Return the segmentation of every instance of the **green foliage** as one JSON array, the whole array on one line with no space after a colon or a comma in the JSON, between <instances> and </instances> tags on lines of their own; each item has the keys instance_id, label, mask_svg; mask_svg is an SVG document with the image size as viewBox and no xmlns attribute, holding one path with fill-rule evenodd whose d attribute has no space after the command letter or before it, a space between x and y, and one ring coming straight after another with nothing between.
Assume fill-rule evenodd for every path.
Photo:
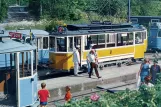
<instances>
[{"instance_id":1,"label":"green foliage","mask_svg":"<svg viewBox=\"0 0 161 107\"><path fill-rule=\"evenodd\" d=\"M30 13L36 17L37 18L41 17L40 16L40 0L29 0L29 9Z\"/></svg>"},{"instance_id":2,"label":"green foliage","mask_svg":"<svg viewBox=\"0 0 161 107\"><path fill-rule=\"evenodd\" d=\"M105 92L99 92L100 98L99 100L95 102L96 101L91 101L89 97L86 97L76 101L72 101L63 105L56 106L59 107L161 107L161 73L159 74L158 75L158 81L156 85L155 86L150 88L145 85L142 85L139 90L129 91L131 90L127 89L124 91L123 91L113 94Z\"/></svg>"},{"instance_id":3,"label":"green foliage","mask_svg":"<svg viewBox=\"0 0 161 107\"><path fill-rule=\"evenodd\" d=\"M5 0L1 0L0 3L0 21L3 21L7 16L7 10L8 8Z\"/></svg>"}]
</instances>

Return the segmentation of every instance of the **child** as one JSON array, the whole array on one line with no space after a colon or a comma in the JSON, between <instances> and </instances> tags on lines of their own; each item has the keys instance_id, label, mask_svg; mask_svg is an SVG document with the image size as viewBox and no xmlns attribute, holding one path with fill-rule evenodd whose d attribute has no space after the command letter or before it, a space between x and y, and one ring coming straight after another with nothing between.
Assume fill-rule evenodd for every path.
<instances>
[{"instance_id":1,"label":"child","mask_svg":"<svg viewBox=\"0 0 161 107\"><path fill-rule=\"evenodd\" d=\"M154 86L151 82L150 84L151 77L150 76L146 76L145 79L145 80L144 84L149 87L153 87Z\"/></svg>"},{"instance_id":2,"label":"child","mask_svg":"<svg viewBox=\"0 0 161 107\"><path fill-rule=\"evenodd\" d=\"M66 94L64 99L68 102L69 101L70 101L72 96L70 91L70 87L68 86L66 86Z\"/></svg>"},{"instance_id":3,"label":"child","mask_svg":"<svg viewBox=\"0 0 161 107\"><path fill-rule=\"evenodd\" d=\"M38 95L40 99L40 107L46 107L48 98L50 97L50 93L49 92L46 88L46 84L45 83L41 83L41 87L42 89L38 91Z\"/></svg>"}]
</instances>

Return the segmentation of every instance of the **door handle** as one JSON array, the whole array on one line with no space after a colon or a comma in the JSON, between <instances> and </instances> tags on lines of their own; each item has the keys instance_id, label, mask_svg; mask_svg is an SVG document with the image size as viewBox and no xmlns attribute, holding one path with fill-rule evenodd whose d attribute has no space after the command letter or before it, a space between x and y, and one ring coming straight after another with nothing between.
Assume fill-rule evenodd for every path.
<instances>
[{"instance_id":1,"label":"door handle","mask_svg":"<svg viewBox=\"0 0 161 107\"><path fill-rule=\"evenodd\" d=\"M31 82L35 81L34 80L34 78L31 78Z\"/></svg>"},{"instance_id":2,"label":"door handle","mask_svg":"<svg viewBox=\"0 0 161 107\"><path fill-rule=\"evenodd\" d=\"M110 50L110 54L112 54L112 50Z\"/></svg>"}]
</instances>

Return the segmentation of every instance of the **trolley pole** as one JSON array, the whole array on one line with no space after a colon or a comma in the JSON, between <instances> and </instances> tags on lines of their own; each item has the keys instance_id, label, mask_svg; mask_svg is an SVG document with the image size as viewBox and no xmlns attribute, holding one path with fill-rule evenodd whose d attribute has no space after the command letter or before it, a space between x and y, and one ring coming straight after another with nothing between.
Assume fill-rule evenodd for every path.
<instances>
[{"instance_id":1,"label":"trolley pole","mask_svg":"<svg viewBox=\"0 0 161 107\"><path fill-rule=\"evenodd\" d=\"M128 0L128 15L127 22L129 23L130 22L131 10L131 3L130 5L131 1L132 0Z\"/></svg>"}]
</instances>

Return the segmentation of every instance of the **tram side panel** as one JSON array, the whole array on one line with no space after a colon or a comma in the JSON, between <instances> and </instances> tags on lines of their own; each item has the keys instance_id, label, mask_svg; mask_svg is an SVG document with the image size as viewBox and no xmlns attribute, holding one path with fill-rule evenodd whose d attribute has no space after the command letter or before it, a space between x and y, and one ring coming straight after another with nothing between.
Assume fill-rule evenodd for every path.
<instances>
[{"instance_id":1,"label":"tram side panel","mask_svg":"<svg viewBox=\"0 0 161 107\"><path fill-rule=\"evenodd\" d=\"M134 57L134 46L129 46L125 47L119 47L109 48L99 49L97 50L98 58L99 62L111 61L115 60L119 60L123 59L130 58ZM88 53L89 52L85 52L83 55L83 61L86 61L86 57Z\"/></svg>"},{"instance_id":2,"label":"tram side panel","mask_svg":"<svg viewBox=\"0 0 161 107\"><path fill-rule=\"evenodd\" d=\"M51 68L56 69L54 70L59 70L62 71L60 70L66 71L70 71L68 70L73 69L73 53L54 53L50 52L49 54L50 56L50 60L51 60L53 64L52 63Z\"/></svg>"},{"instance_id":3,"label":"tram side panel","mask_svg":"<svg viewBox=\"0 0 161 107\"><path fill-rule=\"evenodd\" d=\"M135 52L134 59L144 58L144 45L142 44L138 44L136 45L135 46Z\"/></svg>"}]
</instances>

